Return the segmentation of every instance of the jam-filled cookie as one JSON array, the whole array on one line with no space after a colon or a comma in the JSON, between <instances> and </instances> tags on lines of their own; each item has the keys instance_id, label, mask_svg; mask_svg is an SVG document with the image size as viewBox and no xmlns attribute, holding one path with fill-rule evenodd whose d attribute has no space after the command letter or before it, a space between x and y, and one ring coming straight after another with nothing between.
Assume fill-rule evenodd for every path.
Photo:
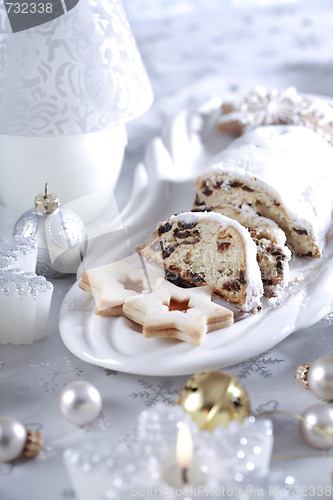
<instances>
[{"instance_id":1,"label":"jam-filled cookie","mask_svg":"<svg viewBox=\"0 0 333 500\"><path fill-rule=\"evenodd\" d=\"M180 288L165 280L161 280L151 293L126 299L123 310L125 316L143 326L143 337L170 338L176 339L196 345L201 345L207 332L227 327L233 325L233 312L211 301L212 287L208 286L188 289Z\"/></svg>"}]
</instances>

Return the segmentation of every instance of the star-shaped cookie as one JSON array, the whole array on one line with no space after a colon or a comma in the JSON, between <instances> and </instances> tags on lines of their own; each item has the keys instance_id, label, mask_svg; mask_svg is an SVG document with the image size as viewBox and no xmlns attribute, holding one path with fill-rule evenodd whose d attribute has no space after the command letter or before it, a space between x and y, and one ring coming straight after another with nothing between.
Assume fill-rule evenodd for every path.
<instances>
[{"instance_id":1,"label":"star-shaped cookie","mask_svg":"<svg viewBox=\"0 0 333 500\"><path fill-rule=\"evenodd\" d=\"M128 297L125 301L123 308L123 314L130 319L143 326L143 337L175 338L197 346L202 344L207 332L233 325L233 312L211 301L212 287L206 286L188 289L180 288L162 279L152 292L135 297Z\"/></svg>"},{"instance_id":2,"label":"star-shaped cookie","mask_svg":"<svg viewBox=\"0 0 333 500\"><path fill-rule=\"evenodd\" d=\"M80 288L94 296L96 307L95 313L102 316L115 316L122 315L123 311L123 305L126 298L139 295L143 292L149 292L156 284L157 279L164 275L164 271L158 268L140 269L136 268L124 260L114 261L108 269L95 269L84 272L78 284Z\"/></svg>"}]
</instances>

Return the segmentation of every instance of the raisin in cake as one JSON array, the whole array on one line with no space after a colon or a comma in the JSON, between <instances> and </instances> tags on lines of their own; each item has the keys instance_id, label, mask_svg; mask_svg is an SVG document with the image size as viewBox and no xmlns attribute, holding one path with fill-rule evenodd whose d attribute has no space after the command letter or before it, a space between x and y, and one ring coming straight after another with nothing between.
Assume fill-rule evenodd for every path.
<instances>
[{"instance_id":1,"label":"raisin in cake","mask_svg":"<svg viewBox=\"0 0 333 500\"><path fill-rule=\"evenodd\" d=\"M294 126L267 126L258 128L239 137L215 159L212 164L196 181L196 193L195 208L205 206L217 206L223 204L230 204L240 208L243 204L250 205L259 215L267 217L276 222L285 232L288 246L298 255L313 257L320 257L332 225L333 148L316 133L307 128Z\"/></svg>"},{"instance_id":2,"label":"raisin in cake","mask_svg":"<svg viewBox=\"0 0 333 500\"><path fill-rule=\"evenodd\" d=\"M208 212L193 213L187 212L177 215L171 216L169 220L159 225L157 229L144 244L140 245L137 250L144 258L166 268L166 270L185 280L197 285L211 285L215 294L246 311L259 307L263 289L259 268L256 258L256 247L247 230L237 222L218 213Z\"/></svg>"},{"instance_id":3,"label":"raisin in cake","mask_svg":"<svg viewBox=\"0 0 333 500\"><path fill-rule=\"evenodd\" d=\"M289 249L286 245L286 237L284 232L271 220L257 215L251 207L244 205L240 208L226 204L214 207L206 207L202 209L217 212L236 220L248 230L257 247L257 260L260 268L262 280L266 295L278 295L283 288L288 284L289 278L289 261L291 257L291 253Z\"/></svg>"}]
</instances>

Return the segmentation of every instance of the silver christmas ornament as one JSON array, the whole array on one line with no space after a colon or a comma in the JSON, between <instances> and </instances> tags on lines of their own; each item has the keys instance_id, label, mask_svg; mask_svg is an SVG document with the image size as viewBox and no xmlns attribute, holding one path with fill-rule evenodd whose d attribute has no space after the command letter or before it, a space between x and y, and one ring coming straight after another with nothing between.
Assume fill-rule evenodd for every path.
<instances>
[{"instance_id":1,"label":"silver christmas ornament","mask_svg":"<svg viewBox=\"0 0 333 500\"><path fill-rule=\"evenodd\" d=\"M59 198L54 194L48 192L46 183L44 194L40 194L35 197L35 204L34 208L25 212L18 220L15 225L13 232L13 236L33 236L36 240L38 251L36 269L36 273L44 276L50 278L60 277L66 274L76 273L85 253L87 244L87 236L86 229L82 221L76 214L69 210L60 206Z\"/></svg>"},{"instance_id":2,"label":"silver christmas ornament","mask_svg":"<svg viewBox=\"0 0 333 500\"><path fill-rule=\"evenodd\" d=\"M310 364L306 363L299 366L296 372L296 379L302 386L310 390L318 397L324 400L333 401L333 356L326 356L319 358L314 362Z\"/></svg>"},{"instance_id":3,"label":"silver christmas ornament","mask_svg":"<svg viewBox=\"0 0 333 500\"><path fill-rule=\"evenodd\" d=\"M96 387L90 383L85 381L76 381L67 385L60 394L59 403L61 413L68 421L79 426L83 426L93 421L99 414L102 408L102 399L100 394Z\"/></svg>"},{"instance_id":4,"label":"silver christmas ornament","mask_svg":"<svg viewBox=\"0 0 333 500\"><path fill-rule=\"evenodd\" d=\"M307 376L308 385L310 390L320 398L324 400L333 400L333 356L326 356L316 360L310 367Z\"/></svg>"},{"instance_id":5,"label":"silver christmas ornament","mask_svg":"<svg viewBox=\"0 0 333 500\"><path fill-rule=\"evenodd\" d=\"M24 448L27 436L27 432L24 426L16 419L12 417L8 416L0 416L0 462L8 462L14 460L20 456Z\"/></svg>"},{"instance_id":6,"label":"silver christmas ornament","mask_svg":"<svg viewBox=\"0 0 333 500\"><path fill-rule=\"evenodd\" d=\"M39 453L43 444L43 439L41 433L38 431L27 430L20 421L13 417L9 416L0 416L0 462L9 462L15 460L20 457L27 458L35 458Z\"/></svg>"},{"instance_id":7,"label":"silver christmas ornament","mask_svg":"<svg viewBox=\"0 0 333 500\"><path fill-rule=\"evenodd\" d=\"M314 448L323 450L331 448L333 445L333 407L325 404L320 404L309 407L303 414L302 419L299 423L300 434L305 442Z\"/></svg>"}]
</instances>

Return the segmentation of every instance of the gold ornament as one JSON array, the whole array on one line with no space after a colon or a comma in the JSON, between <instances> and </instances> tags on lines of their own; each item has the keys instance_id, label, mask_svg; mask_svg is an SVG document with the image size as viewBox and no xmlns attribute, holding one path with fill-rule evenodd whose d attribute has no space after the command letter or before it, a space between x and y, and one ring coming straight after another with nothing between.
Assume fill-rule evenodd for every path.
<instances>
[{"instance_id":1,"label":"gold ornament","mask_svg":"<svg viewBox=\"0 0 333 500\"><path fill-rule=\"evenodd\" d=\"M37 457L41 450L43 445L43 439L42 435L39 431L27 430L27 437L25 445L22 452L23 457L28 458L33 458Z\"/></svg>"},{"instance_id":2,"label":"gold ornament","mask_svg":"<svg viewBox=\"0 0 333 500\"><path fill-rule=\"evenodd\" d=\"M324 356L319 358L312 363L306 363L299 366L296 372L296 379L302 386L310 390L318 397L324 400L333 401L333 356Z\"/></svg>"},{"instance_id":3,"label":"gold ornament","mask_svg":"<svg viewBox=\"0 0 333 500\"><path fill-rule=\"evenodd\" d=\"M296 379L299 384L307 389L309 389L309 385L308 383L307 376L309 369L311 365L309 363L305 363L300 365L299 365L296 371Z\"/></svg>"},{"instance_id":4,"label":"gold ornament","mask_svg":"<svg viewBox=\"0 0 333 500\"><path fill-rule=\"evenodd\" d=\"M190 414L192 418L197 424L200 430L207 430L212 431L219 425L227 427L231 420L237 420L242 421L250 415L250 400L248 395L244 388L236 378L236 376L220 371L206 371L193 375L187 382L177 397L176 404L180 404L186 412Z\"/></svg>"}]
</instances>

